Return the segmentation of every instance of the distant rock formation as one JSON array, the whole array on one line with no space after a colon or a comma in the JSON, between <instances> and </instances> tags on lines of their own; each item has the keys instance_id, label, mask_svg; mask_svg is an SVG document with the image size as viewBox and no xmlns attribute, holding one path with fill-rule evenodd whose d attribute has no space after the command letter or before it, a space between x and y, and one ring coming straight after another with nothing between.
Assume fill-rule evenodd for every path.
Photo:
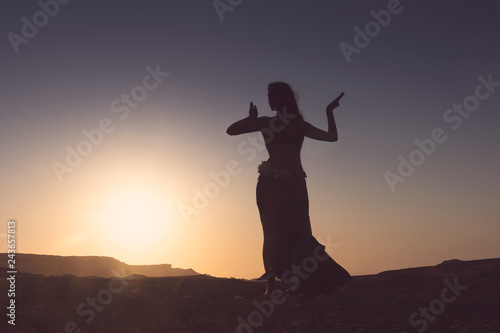
<instances>
[{"instance_id":1,"label":"distant rock formation","mask_svg":"<svg viewBox=\"0 0 500 333\"><path fill-rule=\"evenodd\" d=\"M94 276L108 278L115 276L142 275L150 277L183 276L199 275L200 274L191 269L172 268L171 264L147 265L129 265L116 259L111 257L95 256L61 256L51 255L21 254L17 253L15 258L16 262L16 268L18 272L43 275L48 276L52 275L56 276L71 275L79 277ZM6 268L7 264L7 253L0 253L0 267Z\"/></svg>"},{"instance_id":2,"label":"distant rock formation","mask_svg":"<svg viewBox=\"0 0 500 333\"><path fill-rule=\"evenodd\" d=\"M487 275L496 275L500 276L500 258L493 258L489 259L484 259L465 261L456 259L446 260L434 266L429 266L409 268L381 272L374 276L391 279L398 279L402 278L407 279L420 279L423 277L438 278L442 279L447 277L460 275L463 278L467 278L471 277L476 278Z\"/></svg>"}]
</instances>

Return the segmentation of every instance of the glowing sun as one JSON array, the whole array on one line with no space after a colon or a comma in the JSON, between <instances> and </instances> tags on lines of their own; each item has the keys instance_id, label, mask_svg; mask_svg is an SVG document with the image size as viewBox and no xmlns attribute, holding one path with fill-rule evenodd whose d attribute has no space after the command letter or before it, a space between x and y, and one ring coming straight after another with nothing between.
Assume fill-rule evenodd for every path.
<instances>
[{"instance_id":1,"label":"glowing sun","mask_svg":"<svg viewBox=\"0 0 500 333\"><path fill-rule=\"evenodd\" d=\"M162 196L147 191L139 190L128 190L118 194L112 199L104 216L103 222L108 230L106 234L110 235L114 243L118 243L125 246L142 247L146 246L151 247L158 244L167 237L169 230L169 226L172 222L169 202L165 200Z\"/></svg>"}]
</instances>

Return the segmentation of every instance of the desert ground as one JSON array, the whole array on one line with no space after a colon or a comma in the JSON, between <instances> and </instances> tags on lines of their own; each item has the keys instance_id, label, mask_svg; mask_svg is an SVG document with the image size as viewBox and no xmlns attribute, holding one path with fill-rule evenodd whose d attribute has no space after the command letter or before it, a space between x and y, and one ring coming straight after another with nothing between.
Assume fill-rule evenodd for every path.
<instances>
[{"instance_id":1,"label":"desert ground","mask_svg":"<svg viewBox=\"0 0 500 333\"><path fill-rule=\"evenodd\" d=\"M482 332L500 332L500 258L469 261L450 260L434 266L413 268L384 272L374 275L356 276L344 291L328 297L301 298L277 292L273 298L259 298L265 292L265 282L239 279L216 278L204 275L164 277L149 277L138 275L108 278L99 277L53 276L19 273L16 277L16 309L15 326L7 324L5 313L7 301L6 292L3 292L1 332L44 332L49 333L72 332L119 333L146 332L294 332L454 332L461 333ZM6 291L10 288L5 277L0 283L0 289Z\"/></svg>"}]
</instances>

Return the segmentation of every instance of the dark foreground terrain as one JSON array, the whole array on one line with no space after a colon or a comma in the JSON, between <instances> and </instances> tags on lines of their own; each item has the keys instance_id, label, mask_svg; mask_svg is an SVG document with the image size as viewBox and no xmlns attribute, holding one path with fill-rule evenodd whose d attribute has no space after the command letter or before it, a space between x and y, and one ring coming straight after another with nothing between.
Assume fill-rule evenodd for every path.
<instances>
[{"instance_id":1,"label":"dark foreground terrain","mask_svg":"<svg viewBox=\"0 0 500 333\"><path fill-rule=\"evenodd\" d=\"M366 332L500 332L500 258L471 261L452 260L432 267L424 267L385 272L368 276L357 276L344 292L336 296L308 299L283 296L272 300L259 299L265 288L265 283L235 279L224 279L205 276L173 277L157 277L131 276L124 278L111 278L60 276L46 276L18 273L15 286L16 326L8 325L6 313L8 282L4 277L0 282L2 298L0 332L100 332L111 333L144 332Z\"/></svg>"}]
</instances>

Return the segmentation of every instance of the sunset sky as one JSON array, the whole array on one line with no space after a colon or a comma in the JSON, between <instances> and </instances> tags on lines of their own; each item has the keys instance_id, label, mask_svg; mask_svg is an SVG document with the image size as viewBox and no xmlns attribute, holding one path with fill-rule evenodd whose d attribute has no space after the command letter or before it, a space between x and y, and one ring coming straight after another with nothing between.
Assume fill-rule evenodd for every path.
<instances>
[{"instance_id":1,"label":"sunset sky","mask_svg":"<svg viewBox=\"0 0 500 333\"><path fill-rule=\"evenodd\" d=\"M43 6L36 1L4 2L0 17L1 34L0 175L0 252L6 252L7 220L17 219L17 252L38 254L111 256L130 264L169 264L220 277L255 278L264 272L262 260L262 232L255 196L258 163L268 158L258 133L228 137L226 128L247 115L250 101L256 104L260 115L274 115L267 102L267 83L278 80L290 83L300 96L299 105L307 122L326 130L325 107L342 91L346 93L335 113L340 141L333 143L305 140L302 155L308 186L313 234L329 248L330 255L353 275L377 273L384 270L431 265L453 258L467 260L500 257L500 130L500 60L498 3L494 1L376 1L231 1L238 5L216 10L212 1L105 1L73 0L63 4L42 0L51 15L40 14Z\"/></svg>"}]
</instances>

